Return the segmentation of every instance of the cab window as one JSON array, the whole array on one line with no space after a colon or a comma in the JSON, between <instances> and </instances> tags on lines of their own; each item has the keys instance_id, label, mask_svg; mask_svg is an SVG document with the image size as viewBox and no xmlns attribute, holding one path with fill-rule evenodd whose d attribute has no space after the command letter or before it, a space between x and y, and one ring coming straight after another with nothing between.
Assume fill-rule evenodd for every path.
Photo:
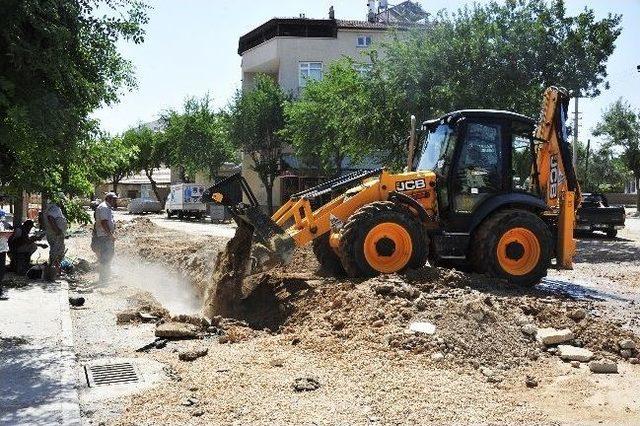
<instances>
[{"instance_id":1,"label":"cab window","mask_svg":"<svg viewBox=\"0 0 640 426\"><path fill-rule=\"evenodd\" d=\"M452 194L453 192L455 211L464 213L472 212L476 206L489 196L502 190L502 126L497 123L491 123L469 122L466 127L466 135L460 151L453 177Z\"/></svg>"}]
</instances>

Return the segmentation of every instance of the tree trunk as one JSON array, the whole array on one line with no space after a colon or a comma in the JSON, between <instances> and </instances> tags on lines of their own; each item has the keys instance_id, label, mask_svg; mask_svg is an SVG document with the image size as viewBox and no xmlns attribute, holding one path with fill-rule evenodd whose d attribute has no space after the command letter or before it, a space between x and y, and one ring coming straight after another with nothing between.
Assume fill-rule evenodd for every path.
<instances>
[{"instance_id":1,"label":"tree trunk","mask_svg":"<svg viewBox=\"0 0 640 426\"><path fill-rule=\"evenodd\" d=\"M14 229L21 225L25 215L24 204L24 192L20 191L18 196L14 197L13 225Z\"/></svg>"},{"instance_id":2,"label":"tree trunk","mask_svg":"<svg viewBox=\"0 0 640 426\"><path fill-rule=\"evenodd\" d=\"M152 187L152 189L155 195L157 200L161 203L163 203L163 201L160 197L158 188L157 183L153 178L153 169L149 170L145 169L145 173Z\"/></svg>"},{"instance_id":3,"label":"tree trunk","mask_svg":"<svg viewBox=\"0 0 640 426\"><path fill-rule=\"evenodd\" d=\"M272 194L273 186L273 180L268 181L270 182L263 182L265 183L267 199L267 204L269 216L273 215L273 192Z\"/></svg>"},{"instance_id":4,"label":"tree trunk","mask_svg":"<svg viewBox=\"0 0 640 426\"><path fill-rule=\"evenodd\" d=\"M636 206L637 212L640 212L640 187L639 189L640 181L640 176L636 176L635 178L636 194Z\"/></svg>"},{"instance_id":5,"label":"tree trunk","mask_svg":"<svg viewBox=\"0 0 640 426\"><path fill-rule=\"evenodd\" d=\"M113 177L112 189L115 194L117 194L117 192L119 181L120 180L118 177L114 176Z\"/></svg>"}]
</instances>

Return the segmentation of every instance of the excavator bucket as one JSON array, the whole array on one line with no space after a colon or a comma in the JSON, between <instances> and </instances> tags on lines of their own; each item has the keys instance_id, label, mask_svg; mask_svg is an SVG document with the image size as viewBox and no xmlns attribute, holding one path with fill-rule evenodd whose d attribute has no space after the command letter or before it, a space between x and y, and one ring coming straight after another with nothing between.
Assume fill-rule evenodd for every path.
<instances>
[{"instance_id":1,"label":"excavator bucket","mask_svg":"<svg viewBox=\"0 0 640 426\"><path fill-rule=\"evenodd\" d=\"M232 250L236 253L226 253L226 256L233 258L233 273L245 277L265 272L277 266L289 264L296 246L293 239L284 230L262 211L253 193L244 178L239 174L235 174L216 183L205 191L201 200L206 203L214 203L225 206L231 214L238 227L235 235L227 246L227 250ZM238 184L250 203L248 204L234 200L233 193ZM246 298L255 288L246 288L246 282L243 286L243 298Z\"/></svg>"}]
</instances>

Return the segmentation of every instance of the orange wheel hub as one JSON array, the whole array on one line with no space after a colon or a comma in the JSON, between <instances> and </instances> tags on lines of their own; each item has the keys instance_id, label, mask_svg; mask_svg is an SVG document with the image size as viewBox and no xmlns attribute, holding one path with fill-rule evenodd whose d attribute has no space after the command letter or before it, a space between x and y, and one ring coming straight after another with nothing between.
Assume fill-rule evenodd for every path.
<instances>
[{"instance_id":1,"label":"orange wheel hub","mask_svg":"<svg viewBox=\"0 0 640 426\"><path fill-rule=\"evenodd\" d=\"M498 243L497 250L497 255L498 261L502 269L510 275L519 276L525 275L533 271L540 260L541 252L540 242L534 233L528 229L519 227L508 230L503 234Z\"/></svg>"},{"instance_id":2,"label":"orange wheel hub","mask_svg":"<svg viewBox=\"0 0 640 426\"><path fill-rule=\"evenodd\" d=\"M389 273L396 272L404 268L411 259L413 250L411 237L408 231L401 225L391 222L387 222L378 224L369 231L364 241L364 253L367 263L376 270L383 273Z\"/></svg>"}]
</instances>

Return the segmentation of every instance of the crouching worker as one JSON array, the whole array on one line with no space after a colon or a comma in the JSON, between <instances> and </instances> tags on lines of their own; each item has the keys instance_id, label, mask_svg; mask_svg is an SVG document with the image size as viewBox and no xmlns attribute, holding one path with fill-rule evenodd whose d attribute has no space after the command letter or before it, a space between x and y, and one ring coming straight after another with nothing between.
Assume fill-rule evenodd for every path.
<instances>
[{"instance_id":1,"label":"crouching worker","mask_svg":"<svg viewBox=\"0 0 640 426\"><path fill-rule=\"evenodd\" d=\"M108 285L111 275L111 262L114 256L115 240L115 222L112 209L116 208L117 204L117 194L110 192L105 195L105 200L97 206L94 216L95 220L92 238L91 246L98 259L99 267L99 286L104 287Z\"/></svg>"},{"instance_id":2,"label":"crouching worker","mask_svg":"<svg viewBox=\"0 0 640 426\"><path fill-rule=\"evenodd\" d=\"M9 252L11 269L18 275L25 275L29 269L31 262L31 257L37 249L37 246L35 242L38 238L35 236L30 236L30 233L34 226L34 222L31 220L26 220L22 225L15 229L13 234L8 242L9 246Z\"/></svg>"},{"instance_id":3,"label":"crouching worker","mask_svg":"<svg viewBox=\"0 0 640 426\"><path fill-rule=\"evenodd\" d=\"M46 274L47 281L54 281L60 274L60 264L64 257L65 251L65 233L67 228L68 222L61 209L55 202L49 202L43 213L42 220L44 223L47 240L49 244L49 270Z\"/></svg>"}]
</instances>

